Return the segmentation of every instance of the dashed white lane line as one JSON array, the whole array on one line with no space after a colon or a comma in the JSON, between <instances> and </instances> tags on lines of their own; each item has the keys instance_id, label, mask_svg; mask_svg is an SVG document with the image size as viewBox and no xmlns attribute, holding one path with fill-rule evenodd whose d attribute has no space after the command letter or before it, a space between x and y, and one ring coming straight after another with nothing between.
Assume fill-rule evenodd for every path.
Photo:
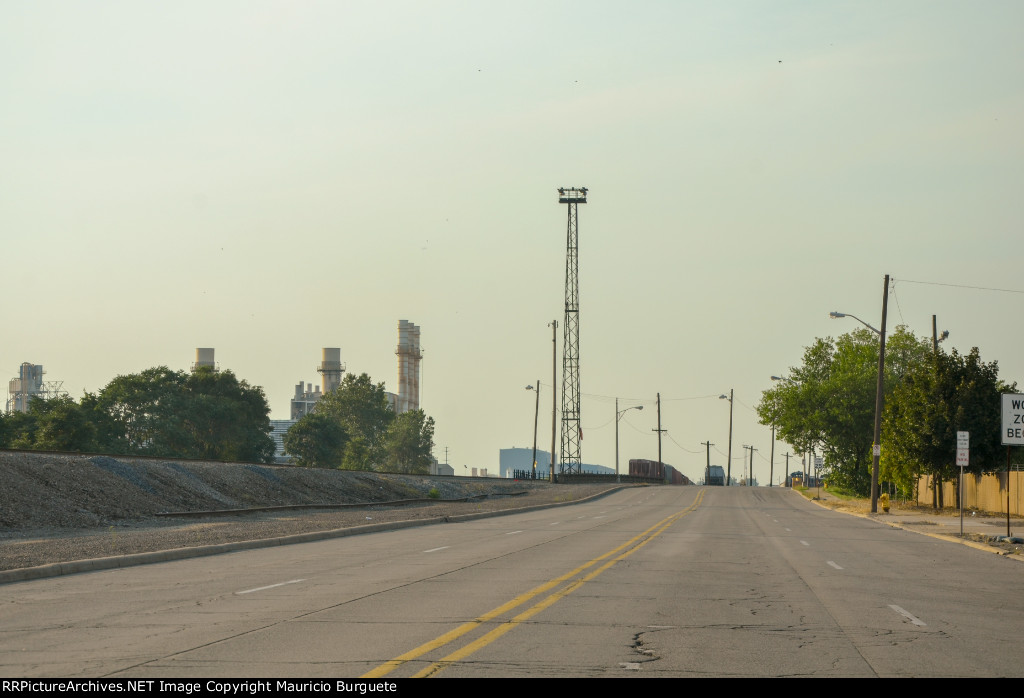
<instances>
[{"instance_id":1,"label":"dashed white lane line","mask_svg":"<svg viewBox=\"0 0 1024 698\"><path fill-rule=\"evenodd\" d=\"M557 522L552 522L548 525L557 525L563 522L559 521L555 521Z\"/></svg>"},{"instance_id":2,"label":"dashed white lane line","mask_svg":"<svg viewBox=\"0 0 1024 698\"><path fill-rule=\"evenodd\" d=\"M899 606L890 604L889 607L896 612L910 620L914 625L919 626L926 626L926 623L917 618L907 611Z\"/></svg>"},{"instance_id":3,"label":"dashed white lane line","mask_svg":"<svg viewBox=\"0 0 1024 698\"><path fill-rule=\"evenodd\" d=\"M297 579L266 586L235 592L238 595L246 594L269 589L291 584L299 583L305 581L305 579Z\"/></svg>"},{"instance_id":4,"label":"dashed white lane line","mask_svg":"<svg viewBox=\"0 0 1024 698\"><path fill-rule=\"evenodd\" d=\"M599 516L595 516L592 518L596 519L605 518L607 517L604 515L600 515Z\"/></svg>"},{"instance_id":5,"label":"dashed white lane line","mask_svg":"<svg viewBox=\"0 0 1024 698\"><path fill-rule=\"evenodd\" d=\"M518 534L524 532L521 530L516 530L518 531L514 531L506 533L506 535L513 535Z\"/></svg>"},{"instance_id":6,"label":"dashed white lane line","mask_svg":"<svg viewBox=\"0 0 1024 698\"><path fill-rule=\"evenodd\" d=\"M843 568L833 561L828 561L827 564L837 570L842 570Z\"/></svg>"},{"instance_id":7,"label":"dashed white lane line","mask_svg":"<svg viewBox=\"0 0 1024 698\"><path fill-rule=\"evenodd\" d=\"M786 529L785 527L785 531L790 532L793 530L787 527Z\"/></svg>"},{"instance_id":8,"label":"dashed white lane line","mask_svg":"<svg viewBox=\"0 0 1024 698\"><path fill-rule=\"evenodd\" d=\"M801 540L800 543L805 546L809 546L809 544L807 541Z\"/></svg>"},{"instance_id":9,"label":"dashed white lane line","mask_svg":"<svg viewBox=\"0 0 1024 698\"><path fill-rule=\"evenodd\" d=\"M451 546L442 546L440 547L423 551L423 553L430 553L446 549L450 547Z\"/></svg>"}]
</instances>

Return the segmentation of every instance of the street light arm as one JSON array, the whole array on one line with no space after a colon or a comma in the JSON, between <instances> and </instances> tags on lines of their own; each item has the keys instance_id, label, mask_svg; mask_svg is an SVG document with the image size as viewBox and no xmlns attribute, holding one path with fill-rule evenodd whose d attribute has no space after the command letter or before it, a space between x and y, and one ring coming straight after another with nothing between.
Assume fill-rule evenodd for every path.
<instances>
[{"instance_id":1,"label":"street light arm","mask_svg":"<svg viewBox=\"0 0 1024 698\"><path fill-rule=\"evenodd\" d=\"M829 313L830 318L834 319L846 317L850 317L855 319L869 329L881 337L881 332L877 329L862 320L853 314L837 312L836 310Z\"/></svg>"}]
</instances>

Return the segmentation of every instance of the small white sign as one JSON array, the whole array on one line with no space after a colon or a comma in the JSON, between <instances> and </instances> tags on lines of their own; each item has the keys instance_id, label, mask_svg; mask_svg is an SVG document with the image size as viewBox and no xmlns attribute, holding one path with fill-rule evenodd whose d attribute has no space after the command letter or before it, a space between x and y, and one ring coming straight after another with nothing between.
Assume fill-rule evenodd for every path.
<instances>
[{"instance_id":1,"label":"small white sign","mask_svg":"<svg viewBox=\"0 0 1024 698\"><path fill-rule=\"evenodd\" d=\"M957 431L957 449L969 449L969 432L965 431Z\"/></svg>"},{"instance_id":2,"label":"small white sign","mask_svg":"<svg viewBox=\"0 0 1024 698\"><path fill-rule=\"evenodd\" d=\"M957 448L956 455L956 465L960 467L967 467L969 464L969 449L963 448Z\"/></svg>"},{"instance_id":3,"label":"small white sign","mask_svg":"<svg viewBox=\"0 0 1024 698\"><path fill-rule=\"evenodd\" d=\"M873 448L872 452L874 457L880 457L881 453L881 448L880 444L873 444Z\"/></svg>"},{"instance_id":4,"label":"small white sign","mask_svg":"<svg viewBox=\"0 0 1024 698\"><path fill-rule=\"evenodd\" d=\"M1018 394L1002 394L1001 399L1002 412L1001 445L1024 445L1024 395Z\"/></svg>"}]
</instances>

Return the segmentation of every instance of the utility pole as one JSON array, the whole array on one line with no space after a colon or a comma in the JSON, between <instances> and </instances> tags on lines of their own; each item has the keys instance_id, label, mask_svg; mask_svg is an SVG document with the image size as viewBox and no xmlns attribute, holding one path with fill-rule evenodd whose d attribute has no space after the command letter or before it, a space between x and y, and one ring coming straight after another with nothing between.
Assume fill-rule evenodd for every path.
<instances>
[{"instance_id":1,"label":"utility pole","mask_svg":"<svg viewBox=\"0 0 1024 698\"><path fill-rule=\"evenodd\" d=\"M562 422L560 472L568 474L581 474L581 443L582 437L580 396L579 305L578 270L578 205L587 203L587 187L573 188L558 188L559 203L567 204L566 271L565 282L565 310L563 328Z\"/></svg>"},{"instance_id":2,"label":"utility pole","mask_svg":"<svg viewBox=\"0 0 1024 698\"><path fill-rule=\"evenodd\" d=\"M537 439L538 429L539 407L539 388L540 382L538 378L536 383L535 410L535 418L534 433L532 466L531 479L537 480Z\"/></svg>"},{"instance_id":3,"label":"utility pole","mask_svg":"<svg viewBox=\"0 0 1024 698\"><path fill-rule=\"evenodd\" d=\"M887 273L884 278L884 285L880 339L878 369L876 389L875 416L873 444L871 491L871 513L877 513L877 502L879 494L879 466L881 447L880 440L881 424L883 405L883 386L887 304L889 285L889 277Z\"/></svg>"},{"instance_id":4,"label":"utility pole","mask_svg":"<svg viewBox=\"0 0 1024 698\"><path fill-rule=\"evenodd\" d=\"M657 420L658 428L652 430L657 432L658 436L658 459L659 467L662 466L662 433L668 431L661 428L660 394L660 393L657 393Z\"/></svg>"},{"instance_id":5,"label":"utility pole","mask_svg":"<svg viewBox=\"0 0 1024 698\"><path fill-rule=\"evenodd\" d=\"M788 482L789 474L789 461L790 455L787 450L787 452L783 455L785 455L786 461L786 469L785 474L786 482Z\"/></svg>"},{"instance_id":6,"label":"utility pole","mask_svg":"<svg viewBox=\"0 0 1024 698\"><path fill-rule=\"evenodd\" d=\"M553 329L552 338L553 345L552 350L552 423L551 449L549 463L549 482L554 482L555 478L555 445L557 431L556 424L556 416L557 412L556 405L556 393L555 386L557 385L556 376L557 365L556 336L558 325L557 319L548 324Z\"/></svg>"},{"instance_id":7,"label":"utility pole","mask_svg":"<svg viewBox=\"0 0 1024 698\"><path fill-rule=\"evenodd\" d=\"M729 435L729 439L727 461L727 469L725 481L725 486L729 486L731 478L731 461L733 425L733 389L731 388L728 398L723 394L719 396L719 399L728 399L730 406Z\"/></svg>"},{"instance_id":8,"label":"utility pole","mask_svg":"<svg viewBox=\"0 0 1024 698\"><path fill-rule=\"evenodd\" d=\"M755 451L760 450L750 446L750 466L748 479L747 486L753 486L753 480L754 482L753 473L753 456Z\"/></svg>"},{"instance_id":9,"label":"utility pole","mask_svg":"<svg viewBox=\"0 0 1024 698\"><path fill-rule=\"evenodd\" d=\"M706 465L705 486L707 486L710 478L710 446L715 445L709 442L701 442L701 444L706 446L707 456Z\"/></svg>"},{"instance_id":10,"label":"utility pole","mask_svg":"<svg viewBox=\"0 0 1024 698\"><path fill-rule=\"evenodd\" d=\"M774 455L775 433L775 426L773 421L772 428L771 455L770 464L770 470L769 487L772 487L774 462Z\"/></svg>"}]
</instances>

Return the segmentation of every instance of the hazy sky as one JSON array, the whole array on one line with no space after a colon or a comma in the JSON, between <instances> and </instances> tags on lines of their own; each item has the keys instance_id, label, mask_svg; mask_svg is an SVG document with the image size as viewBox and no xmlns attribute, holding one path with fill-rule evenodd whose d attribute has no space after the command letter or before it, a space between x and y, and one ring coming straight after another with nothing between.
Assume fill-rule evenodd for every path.
<instances>
[{"instance_id":1,"label":"hazy sky","mask_svg":"<svg viewBox=\"0 0 1024 698\"><path fill-rule=\"evenodd\" d=\"M590 187L579 217L581 382L584 462L614 465L614 400L646 406L621 421L621 458L656 458L654 394L662 394L663 459L695 479L702 476L708 438L714 463L725 465L730 406L717 395L735 388L734 474L741 470L744 443L755 445L755 476L766 483L771 434L752 411L772 375L786 372L814 339L856 329L855 320L829 320L831 309L879 323L884 273L893 275L888 321L930 336L932 313L951 334L947 345L999 361L1002 379L1024 383L1021 228L1024 174L1024 2L970 2L478 2L216 1L159 3L0 0L0 244L5 294L0 309L0 378L14 377L21 362L39 363L77 399L122 374L161 364L187 370L197 347L214 347L220 367L265 388L275 418L287 418L294 384L317 381L321 347L338 346L350 372L366 372L396 391L397 322L406 318L422 327L422 406L437 421L435 456L456 466L497 468L499 448L532 445L534 398L523 386L541 379L540 444L551 441L551 332L546 324L563 316L566 210L556 202L558 186Z\"/></svg>"}]
</instances>

